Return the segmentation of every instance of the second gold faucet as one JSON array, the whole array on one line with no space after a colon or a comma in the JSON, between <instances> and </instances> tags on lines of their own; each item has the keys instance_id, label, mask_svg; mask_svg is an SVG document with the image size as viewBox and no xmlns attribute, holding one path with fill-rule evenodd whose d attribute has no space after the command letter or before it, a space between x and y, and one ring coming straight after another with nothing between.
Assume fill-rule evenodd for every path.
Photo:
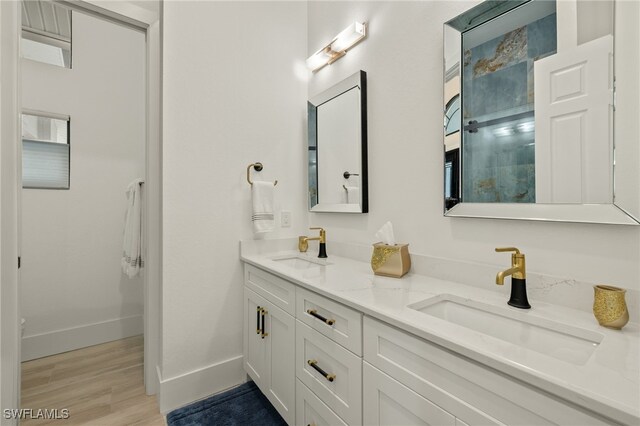
<instances>
[{"instance_id":1,"label":"second gold faucet","mask_svg":"<svg viewBox=\"0 0 640 426\"><path fill-rule=\"evenodd\" d=\"M326 249L326 232L323 228L319 227L311 227L310 230L319 230L319 236L315 237L299 236L298 248L300 252L306 252L308 249L308 241L319 240L319 251L318 258L327 258Z\"/></svg>"},{"instance_id":2,"label":"second gold faucet","mask_svg":"<svg viewBox=\"0 0 640 426\"><path fill-rule=\"evenodd\" d=\"M508 302L509 305L523 309L529 309L531 307L528 301L526 290L526 271L525 256L518 248L512 247L506 247L504 248L496 248L495 252L513 252L512 257L511 268L499 272L496 276L496 284L503 285L505 277L511 275L512 279L511 296Z\"/></svg>"}]
</instances>

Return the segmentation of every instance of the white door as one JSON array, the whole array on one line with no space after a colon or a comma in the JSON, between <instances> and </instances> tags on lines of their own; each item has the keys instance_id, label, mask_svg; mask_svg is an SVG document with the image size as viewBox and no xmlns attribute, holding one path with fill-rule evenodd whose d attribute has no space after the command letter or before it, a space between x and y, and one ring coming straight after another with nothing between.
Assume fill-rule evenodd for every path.
<instances>
[{"instance_id":1,"label":"white door","mask_svg":"<svg viewBox=\"0 0 640 426\"><path fill-rule=\"evenodd\" d=\"M419 425L456 426L456 421L455 417L441 408L364 361L363 366L363 425Z\"/></svg>"},{"instance_id":2,"label":"white door","mask_svg":"<svg viewBox=\"0 0 640 426\"><path fill-rule=\"evenodd\" d=\"M267 367L267 346L263 337L262 329L263 309L268 309L266 300L252 291L244 287L244 316L245 320L244 335L244 369L263 392L266 393L268 388Z\"/></svg>"},{"instance_id":3,"label":"white door","mask_svg":"<svg viewBox=\"0 0 640 426\"><path fill-rule=\"evenodd\" d=\"M288 424L293 425L295 421L295 319L290 315L274 305L269 303L265 315L265 333L266 359L269 381L267 397Z\"/></svg>"},{"instance_id":4,"label":"white door","mask_svg":"<svg viewBox=\"0 0 640 426\"><path fill-rule=\"evenodd\" d=\"M613 38L609 35L566 50L535 62L534 68L535 82L535 133L536 203L611 203L613 199L613 140L612 136L613 122L613 77L612 73L613 53Z\"/></svg>"}]
</instances>

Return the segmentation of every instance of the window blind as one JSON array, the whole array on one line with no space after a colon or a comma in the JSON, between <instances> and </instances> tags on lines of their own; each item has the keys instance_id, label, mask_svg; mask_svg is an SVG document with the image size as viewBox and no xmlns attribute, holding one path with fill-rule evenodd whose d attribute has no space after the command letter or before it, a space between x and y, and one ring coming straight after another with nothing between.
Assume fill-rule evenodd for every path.
<instances>
[{"instance_id":1,"label":"window blind","mask_svg":"<svg viewBox=\"0 0 640 426\"><path fill-rule=\"evenodd\" d=\"M69 189L69 169L70 145L57 143L27 140L23 140L23 188Z\"/></svg>"}]
</instances>

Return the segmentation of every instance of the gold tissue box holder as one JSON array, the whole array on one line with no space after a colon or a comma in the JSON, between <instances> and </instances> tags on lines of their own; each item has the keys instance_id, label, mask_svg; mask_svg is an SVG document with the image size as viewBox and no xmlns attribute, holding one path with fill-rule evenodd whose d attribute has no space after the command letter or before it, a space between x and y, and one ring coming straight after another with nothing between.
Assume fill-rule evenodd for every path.
<instances>
[{"instance_id":1,"label":"gold tissue box holder","mask_svg":"<svg viewBox=\"0 0 640 426\"><path fill-rule=\"evenodd\" d=\"M408 249L408 244L389 245L381 243L374 243L371 261L371 266L375 275L399 278L403 276L410 270L411 264L411 260Z\"/></svg>"}]
</instances>

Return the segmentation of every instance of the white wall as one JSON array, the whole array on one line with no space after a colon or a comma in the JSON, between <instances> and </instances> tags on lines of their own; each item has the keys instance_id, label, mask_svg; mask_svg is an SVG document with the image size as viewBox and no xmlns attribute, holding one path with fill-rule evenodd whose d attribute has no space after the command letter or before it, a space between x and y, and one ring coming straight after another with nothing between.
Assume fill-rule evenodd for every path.
<instances>
[{"instance_id":1,"label":"white wall","mask_svg":"<svg viewBox=\"0 0 640 426\"><path fill-rule=\"evenodd\" d=\"M242 303L243 271L239 259L238 240L253 237L251 222L250 188L244 176L248 164L261 160L265 167L261 173L252 172L254 180L278 180L275 197L276 213L285 210L292 211L292 228L278 229L265 238L296 236L306 224L306 77L306 2L202 2L170 1L163 4L163 269L161 410L166 410L241 382L246 377L242 370Z\"/></svg>"},{"instance_id":2,"label":"white wall","mask_svg":"<svg viewBox=\"0 0 640 426\"><path fill-rule=\"evenodd\" d=\"M327 250L331 256L331 240L366 243L374 243L374 232L387 220L393 221L397 241L410 243L411 252L434 256L481 262L504 266L509 264L508 256L493 252L497 246L517 246L527 254L528 268L532 271L590 282L602 282L640 290L640 227L454 218L443 217L442 76L442 24L477 2L310 2L308 6L308 56L355 20L369 21L368 37L341 59L313 75L308 86L308 96L313 96L360 69L366 70L368 79L369 166L369 193L370 213L365 215L309 214L309 224L327 227ZM495 287L494 283L486 283L488 288Z\"/></svg>"},{"instance_id":3,"label":"white wall","mask_svg":"<svg viewBox=\"0 0 640 426\"><path fill-rule=\"evenodd\" d=\"M23 348L23 360L141 333L143 306L141 277L129 281L120 271L123 226L126 207L125 189L133 178L144 177L145 120L145 37L143 33L93 17L74 12L72 57L73 68L69 70L27 60L22 61L23 108L67 114L71 116L71 177L69 190L49 190L23 189L22 217L23 267L21 271L22 314L27 320Z\"/></svg>"}]
</instances>

